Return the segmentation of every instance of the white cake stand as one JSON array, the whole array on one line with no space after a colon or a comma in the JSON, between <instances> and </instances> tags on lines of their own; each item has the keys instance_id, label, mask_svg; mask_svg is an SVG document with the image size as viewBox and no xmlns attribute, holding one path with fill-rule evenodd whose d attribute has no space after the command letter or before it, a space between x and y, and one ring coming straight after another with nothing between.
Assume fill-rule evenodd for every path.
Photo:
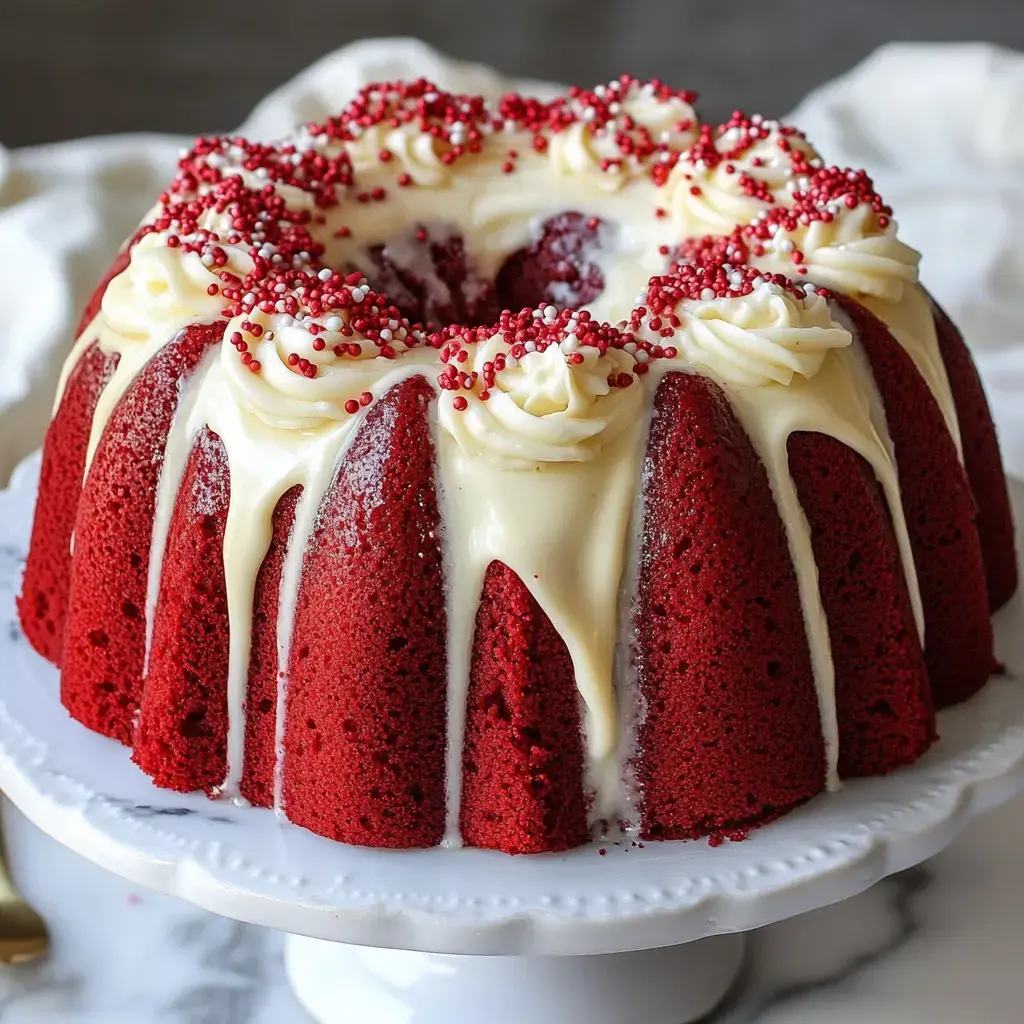
<instances>
[{"instance_id":1,"label":"white cake stand","mask_svg":"<svg viewBox=\"0 0 1024 1024\"><path fill-rule=\"evenodd\" d=\"M726 993L741 967L745 931L852 896L890 874L939 853L974 817L1024 789L1024 685L1010 675L994 679L974 701L940 715L941 742L916 765L886 778L857 781L736 842L714 849L704 842L593 846L566 855L515 858L477 850L379 851L342 846L277 820L271 812L156 789L130 762L127 750L73 723L58 702L57 672L32 651L17 626L14 607L35 492L38 457L23 464L0 504L0 785L36 825L81 854L135 882L185 899L217 913L288 932L287 971L299 999L322 1024L513 1024L622 1023L681 1024L708 1013ZM1024 608L1016 601L997 618L998 653L1013 674L1024 675ZM1016 487L1018 517L1024 505L1024 488Z\"/></svg>"}]
</instances>

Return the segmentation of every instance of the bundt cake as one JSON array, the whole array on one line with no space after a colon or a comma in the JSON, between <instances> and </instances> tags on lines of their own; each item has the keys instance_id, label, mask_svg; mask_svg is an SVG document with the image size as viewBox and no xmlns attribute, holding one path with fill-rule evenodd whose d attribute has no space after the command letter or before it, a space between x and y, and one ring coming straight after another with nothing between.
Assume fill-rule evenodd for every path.
<instances>
[{"instance_id":1,"label":"bundt cake","mask_svg":"<svg viewBox=\"0 0 1024 1024\"><path fill-rule=\"evenodd\" d=\"M91 301L63 376L46 445L19 615L27 638L60 669L62 703L77 721L132 748L134 762L160 786L249 802L338 842L394 848L467 845L517 853L558 852L610 834L660 840L739 835L854 777L884 773L915 761L937 739L936 710L971 697L995 669L989 614L1016 590L1013 527L994 429L976 371L956 329L918 284L918 253L898 240L892 215L862 171L828 167L795 128L739 112L719 127L698 122L691 94L626 77L546 103L511 93L494 106L417 81L369 86L340 115L273 146L225 136L198 141Z\"/></svg>"}]
</instances>

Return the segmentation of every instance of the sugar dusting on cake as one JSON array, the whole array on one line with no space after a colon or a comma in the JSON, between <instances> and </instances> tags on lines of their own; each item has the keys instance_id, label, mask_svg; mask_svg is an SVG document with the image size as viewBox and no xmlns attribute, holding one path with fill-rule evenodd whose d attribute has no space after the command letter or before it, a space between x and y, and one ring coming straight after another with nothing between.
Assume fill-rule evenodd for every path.
<instances>
[{"instance_id":1,"label":"sugar dusting on cake","mask_svg":"<svg viewBox=\"0 0 1024 1024\"><path fill-rule=\"evenodd\" d=\"M160 348L191 321L224 321L224 336L214 361L194 374L168 450L185 450L203 426L222 437L233 473L224 552L231 623L229 764L223 792L236 794L244 755L244 705L252 595L278 500L292 486L304 488L281 582L276 804L280 808L290 629L304 550L339 462L372 404L412 375L427 377L437 396L434 432L444 524L450 650L468 652L485 571L495 559L514 569L568 645L583 701L594 819L635 821L627 780L632 749L618 725L638 720L634 689L615 680L621 592L638 525L636 507L646 426L657 382L670 370L704 374L725 389L766 468L784 521L800 586L828 754L827 781L836 785L836 731L831 658L808 533L786 462L786 439L797 429L838 437L868 460L885 488L913 593L917 594L890 444L870 414L870 373L852 352L850 330L831 316L826 286L865 298L895 328L947 415L952 408L930 314L917 285L917 254L897 240L891 212L862 171L827 167L799 131L738 111L722 126L702 124L693 109L695 94L625 76L591 90L576 89L550 102L510 93L495 103L442 91L425 80L369 85L338 115L271 146L228 136L201 140L182 157L176 177L134 239L131 259L81 336L64 375L94 341L121 358L93 425L93 450L118 397ZM463 714L469 655L449 664L448 843L457 845ZM544 293L522 308L522 276L507 273L540 251L549 261ZM153 550L161 551L171 503L161 494Z\"/></svg>"}]
</instances>

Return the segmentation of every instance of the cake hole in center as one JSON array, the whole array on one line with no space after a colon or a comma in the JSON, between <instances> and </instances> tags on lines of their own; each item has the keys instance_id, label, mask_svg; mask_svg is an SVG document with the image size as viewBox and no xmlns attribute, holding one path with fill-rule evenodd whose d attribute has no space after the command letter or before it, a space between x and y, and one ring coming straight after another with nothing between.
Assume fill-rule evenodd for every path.
<instances>
[{"instance_id":1,"label":"cake hole in center","mask_svg":"<svg viewBox=\"0 0 1024 1024\"><path fill-rule=\"evenodd\" d=\"M605 284L599 261L607 228L598 218L568 211L545 222L532 244L507 256L493 281L476 274L472 254L467 252L464 238L452 227L441 225L418 225L396 240L370 247L367 251L373 269L366 274L372 286L384 294L411 320L435 328L449 324L484 326L497 322L503 309L514 311L551 304L560 309L583 307L600 296Z\"/></svg>"}]
</instances>

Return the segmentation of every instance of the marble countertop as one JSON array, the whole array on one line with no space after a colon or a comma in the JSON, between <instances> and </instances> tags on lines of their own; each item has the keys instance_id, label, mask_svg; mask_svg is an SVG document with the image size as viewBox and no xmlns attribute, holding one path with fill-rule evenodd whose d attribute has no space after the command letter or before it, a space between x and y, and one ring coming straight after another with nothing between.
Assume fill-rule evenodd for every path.
<instances>
[{"instance_id":1,"label":"marble countertop","mask_svg":"<svg viewBox=\"0 0 1024 1024\"><path fill-rule=\"evenodd\" d=\"M853 900L756 931L745 973L733 996L707 1024L1018 1024L1024 1017L1024 877L1019 868L1019 851L1024 848L1024 798L978 821L936 859L885 881ZM289 992L284 974L281 935L204 912L175 899L141 890L84 860L38 831L8 802L4 811L13 870L24 892L50 922L54 939L52 957L37 966L0 969L0 1023L15 1024L304 1024L310 1020Z\"/></svg>"}]
</instances>

